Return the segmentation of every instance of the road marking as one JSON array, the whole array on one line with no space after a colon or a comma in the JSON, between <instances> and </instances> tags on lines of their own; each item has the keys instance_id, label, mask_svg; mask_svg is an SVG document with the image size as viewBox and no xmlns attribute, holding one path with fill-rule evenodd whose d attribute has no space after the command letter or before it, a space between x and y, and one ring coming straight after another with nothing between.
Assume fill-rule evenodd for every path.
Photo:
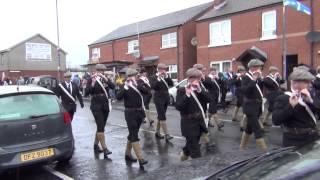
<instances>
[{"instance_id":1,"label":"road marking","mask_svg":"<svg viewBox=\"0 0 320 180\"><path fill-rule=\"evenodd\" d=\"M114 124L108 123L109 125L122 127L127 128L127 126L125 125L118 124ZM170 135L173 137L177 139L185 140L185 138L181 136ZM141 128L140 127L141 130L147 132L155 134L155 131L148 130Z\"/></svg>"},{"instance_id":2,"label":"road marking","mask_svg":"<svg viewBox=\"0 0 320 180\"><path fill-rule=\"evenodd\" d=\"M63 180L74 180L74 179L66 175L51 168L47 166L43 168L52 174Z\"/></svg>"}]
</instances>

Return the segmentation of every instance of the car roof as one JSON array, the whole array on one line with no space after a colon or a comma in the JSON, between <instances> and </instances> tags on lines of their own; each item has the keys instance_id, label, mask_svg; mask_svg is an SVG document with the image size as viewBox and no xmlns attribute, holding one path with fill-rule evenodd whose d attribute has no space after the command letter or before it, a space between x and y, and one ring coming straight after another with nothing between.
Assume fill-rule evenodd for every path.
<instances>
[{"instance_id":1,"label":"car roof","mask_svg":"<svg viewBox=\"0 0 320 180\"><path fill-rule=\"evenodd\" d=\"M45 93L49 93L54 94L51 90L38 86L20 86L14 85L11 85L7 86L0 86L0 95L12 94L21 93L29 93L34 92Z\"/></svg>"}]
</instances>

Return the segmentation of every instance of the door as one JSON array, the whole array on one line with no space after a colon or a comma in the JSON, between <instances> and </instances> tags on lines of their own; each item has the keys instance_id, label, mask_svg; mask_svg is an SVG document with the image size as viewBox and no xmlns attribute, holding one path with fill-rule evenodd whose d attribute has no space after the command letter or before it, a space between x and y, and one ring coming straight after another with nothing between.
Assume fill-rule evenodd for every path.
<instances>
[{"instance_id":1,"label":"door","mask_svg":"<svg viewBox=\"0 0 320 180\"><path fill-rule=\"evenodd\" d=\"M293 68L297 66L298 64L298 55L287 55L286 58L286 77L288 80L288 76L293 72Z\"/></svg>"}]
</instances>

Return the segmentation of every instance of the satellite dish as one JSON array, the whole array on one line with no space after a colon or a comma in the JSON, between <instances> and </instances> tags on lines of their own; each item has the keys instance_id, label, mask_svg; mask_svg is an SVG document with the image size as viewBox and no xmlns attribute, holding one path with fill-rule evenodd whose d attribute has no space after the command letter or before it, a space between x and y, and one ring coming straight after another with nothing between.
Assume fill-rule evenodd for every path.
<instances>
[{"instance_id":1,"label":"satellite dish","mask_svg":"<svg viewBox=\"0 0 320 180\"><path fill-rule=\"evenodd\" d=\"M140 51L137 51L133 53L133 56L137 59L141 57Z\"/></svg>"},{"instance_id":2,"label":"satellite dish","mask_svg":"<svg viewBox=\"0 0 320 180\"><path fill-rule=\"evenodd\" d=\"M191 44L194 46L197 46L198 45L198 41L197 37L193 37L191 40Z\"/></svg>"}]
</instances>

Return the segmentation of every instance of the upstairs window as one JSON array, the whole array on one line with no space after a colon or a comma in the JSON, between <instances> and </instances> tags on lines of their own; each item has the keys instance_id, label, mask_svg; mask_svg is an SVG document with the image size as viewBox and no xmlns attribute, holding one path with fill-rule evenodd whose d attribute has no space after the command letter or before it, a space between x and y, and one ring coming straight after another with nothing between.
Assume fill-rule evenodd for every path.
<instances>
[{"instance_id":1,"label":"upstairs window","mask_svg":"<svg viewBox=\"0 0 320 180\"><path fill-rule=\"evenodd\" d=\"M90 59L99 59L100 57L100 48L93 48L91 54L92 52L92 58Z\"/></svg>"},{"instance_id":2,"label":"upstairs window","mask_svg":"<svg viewBox=\"0 0 320 180\"><path fill-rule=\"evenodd\" d=\"M272 39L276 38L277 21L276 16L276 11L274 10L272 11L264 12L262 15L262 35L261 39L263 40L268 39Z\"/></svg>"},{"instance_id":3,"label":"upstairs window","mask_svg":"<svg viewBox=\"0 0 320 180\"><path fill-rule=\"evenodd\" d=\"M216 46L220 46L227 45L231 44L231 20L224 20L226 21L215 22L210 24L210 45L208 45L213 47Z\"/></svg>"},{"instance_id":4,"label":"upstairs window","mask_svg":"<svg viewBox=\"0 0 320 180\"><path fill-rule=\"evenodd\" d=\"M133 52L138 52L139 50L139 41L137 40L131 40L133 41L129 41L128 44L128 54L135 53Z\"/></svg>"},{"instance_id":5,"label":"upstairs window","mask_svg":"<svg viewBox=\"0 0 320 180\"><path fill-rule=\"evenodd\" d=\"M170 33L162 35L162 48L168 48L177 47L177 34L175 31L174 33Z\"/></svg>"}]
</instances>

